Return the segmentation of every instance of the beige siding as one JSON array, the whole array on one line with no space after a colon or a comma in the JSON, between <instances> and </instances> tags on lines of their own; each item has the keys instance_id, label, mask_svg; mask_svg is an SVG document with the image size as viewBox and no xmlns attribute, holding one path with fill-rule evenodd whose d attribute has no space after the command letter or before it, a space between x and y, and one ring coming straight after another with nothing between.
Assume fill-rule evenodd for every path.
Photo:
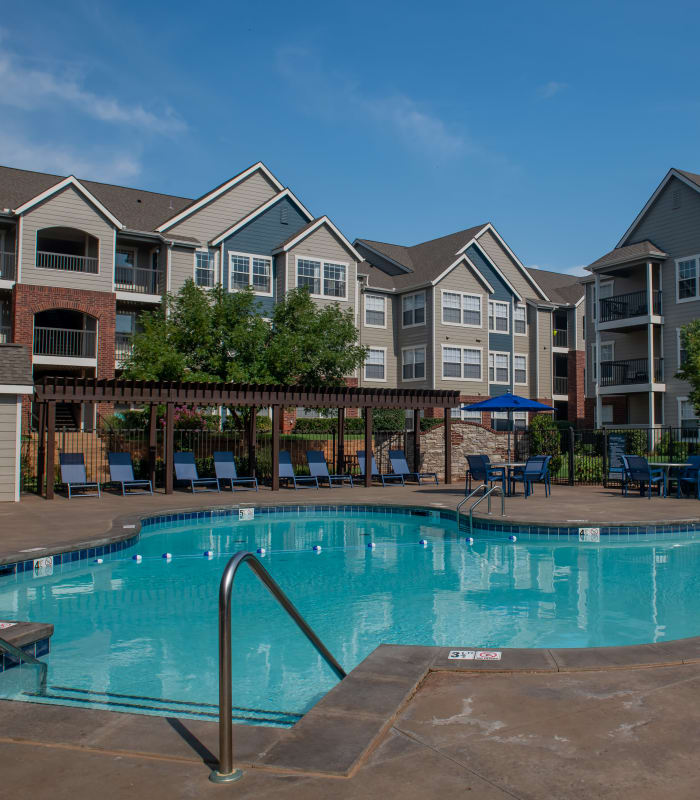
<instances>
[{"instance_id":1,"label":"beige siding","mask_svg":"<svg viewBox=\"0 0 700 800\"><path fill-rule=\"evenodd\" d=\"M80 193L72 185L26 212L22 218L21 265L21 282L27 284L112 292L113 281L114 226ZM99 239L98 253L99 263L98 274L51 269L36 268L36 254L37 232L48 227L66 227L78 229Z\"/></svg>"},{"instance_id":2,"label":"beige siding","mask_svg":"<svg viewBox=\"0 0 700 800\"><path fill-rule=\"evenodd\" d=\"M505 276L510 283L524 299L542 300L543 299L524 275L513 259L493 235L490 231L486 231L477 241L479 246L483 249Z\"/></svg>"},{"instance_id":3,"label":"beige siding","mask_svg":"<svg viewBox=\"0 0 700 800\"><path fill-rule=\"evenodd\" d=\"M536 399L540 396L538 383L539 361L545 358L551 359L551 354L544 350L542 345L538 340L538 312L535 306L527 305L528 333L527 341L528 345L528 368L531 396L532 399Z\"/></svg>"},{"instance_id":4,"label":"beige siding","mask_svg":"<svg viewBox=\"0 0 700 800\"><path fill-rule=\"evenodd\" d=\"M193 279L194 273L194 253L192 249L174 246L170 248L170 291L175 294L184 284L189 279Z\"/></svg>"},{"instance_id":5,"label":"beige siding","mask_svg":"<svg viewBox=\"0 0 700 800\"><path fill-rule=\"evenodd\" d=\"M552 336L552 312L544 310L538 310L537 314L538 322L538 336L539 346L538 351L540 355L539 362L539 385L538 397L544 399L552 398L552 350L551 346Z\"/></svg>"},{"instance_id":6,"label":"beige siding","mask_svg":"<svg viewBox=\"0 0 700 800\"><path fill-rule=\"evenodd\" d=\"M17 395L0 395L0 501L15 501L15 489L17 478L17 438L19 434L17 430Z\"/></svg>"},{"instance_id":7,"label":"beige siding","mask_svg":"<svg viewBox=\"0 0 700 800\"><path fill-rule=\"evenodd\" d=\"M574 349L583 351L585 349L584 328L590 321L590 317L586 317L586 322L584 325L584 317L586 314L586 304L584 300L571 312L574 318L574 322L576 330Z\"/></svg>"},{"instance_id":8,"label":"beige siding","mask_svg":"<svg viewBox=\"0 0 700 800\"><path fill-rule=\"evenodd\" d=\"M275 195L279 192L268 179L259 171L254 173L191 215L167 230L166 235L178 235L192 237L204 243L214 238Z\"/></svg>"},{"instance_id":9,"label":"beige siding","mask_svg":"<svg viewBox=\"0 0 700 800\"><path fill-rule=\"evenodd\" d=\"M381 384L387 388L397 388L400 353L397 350L397 335L395 326L396 314L396 298L391 295L370 291L360 294L360 312L358 319L360 326L360 342L362 346L381 348L385 348L385 370L386 384ZM367 294L385 297L385 314L386 328L380 328L365 325L365 310L364 301ZM371 380L366 381L364 375L364 369L361 369L359 377L359 385L373 386L379 382Z\"/></svg>"}]
</instances>

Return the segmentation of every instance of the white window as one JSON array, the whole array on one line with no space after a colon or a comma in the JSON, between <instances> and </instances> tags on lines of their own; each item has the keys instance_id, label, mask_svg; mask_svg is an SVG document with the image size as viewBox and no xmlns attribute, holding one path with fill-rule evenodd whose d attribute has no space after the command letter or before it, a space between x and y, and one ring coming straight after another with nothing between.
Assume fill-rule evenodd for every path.
<instances>
[{"instance_id":1,"label":"white window","mask_svg":"<svg viewBox=\"0 0 700 800\"><path fill-rule=\"evenodd\" d=\"M418 347L406 348L402 350L402 377L404 381L415 380L420 380L425 378L425 346Z\"/></svg>"},{"instance_id":2,"label":"white window","mask_svg":"<svg viewBox=\"0 0 700 800\"><path fill-rule=\"evenodd\" d=\"M347 299L347 264L323 261L309 258L297 258L297 287L304 287L308 289L311 295L322 297L330 297L338 299Z\"/></svg>"},{"instance_id":3,"label":"white window","mask_svg":"<svg viewBox=\"0 0 700 800\"><path fill-rule=\"evenodd\" d=\"M614 281L600 282L600 299L604 299L613 296ZM593 319L597 319L598 304L595 284L592 286L593 298Z\"/></svg>"},{"instance_id":4,"label":"white window","mask_svg":"<svg viewBox=\"0 0 700 800\"><path fill-rule=\"evenodd\" d=\"M524 411L514 411L510 412L504 411L495 411L491 413L492 428L499 431L508 430L523 430L527 428L528 418L528 412Z\"/></svg>"},{"instance_id":5,"label":"white window","mask_svg":"<svg viewBox=\"0 0 700 800\"><path fill-rule=\"evenodd\" d=\"M444 324L455 325L462 325L470 327L481 327L481 296L476 294L442 291L442 320Z\"/></svg>"},{"instance_id":6,"label":"white window","mask_svg":"<svg viewBox=\"0 0 700 800\"><path fill-rule=\"evenodd\" d=\"M408 408L405 412L405 430L408 432L413 432L414 428L414 414L413 410L408 410ZM424 418L424 410L420 409L420 418Z\"/></svg>"},{"instance_id":7,"label":"white window","mask_svg":"<svg viewBox=\"0 0 700 800\"><path fill-rule=\"evenodd\" d=\"M699 264L700 256L694 256L676 260L677 296L677 302L685 302L698 299L700 297Z\"/></svg>"},{"instance_id":8,"label":"white window","mask_svg":"<svg viewBox=\"0 0 700 800\"><path fill-rule=\"evenodd\" d=\"M510 381L510 354L501 352L489 352L489 382L499 384L508 384Z\"/></svg>"},{"instance_id":9,"label":"white window","mask_svg":"<svg viewBox=\"0 0 700 800\"><path fill-rule=\"evenodd\" d=\"M272 259L263 256L237 253L229 253L230 279L230 287L232 291L244 289L251 285L256 294L272 295Z\"/></svg>"},{"instance_id":10,"label":"white window","mask_svg":"<svg viewBox=\"0 0 700 800\"><path fill-rule=\"evenodd\" d=\"M482 350L479 348L443 346L442 348L443 378L451 378L470 381L482 381Z\"/></svg>"},{"instance_id":11,"label":"white window","mask_svg":"<svg viewBox=\"0 0 700 800\"><path fill-rule=\"evenodd\" d=\"M482 419L482 412L477 410L471 410L463 409L461 406L451 409L451 417L454 419L459 419L463 421L481 423Z\"/></svg>"},{"instance_id":12,"label":"white window","mask_svg":"<svg viewBox=\"0 0 700 800\"><path fill-rule=\"evenodd\" d=\"M527 355L516 355L514 357L514 384L527 384Z\"/></svg>"},{"instance_id":13,"label":"white window","mask_svg":"<svg viewBox=\"0 0 700 800\"><path fill-rule=\"evenodd\" d=\"M601 424L613 424L613 405L607 404L602 406L602 417Z\"/></svg>"},{"instance_id":14,"label":"white window","mask_svg":"<svg viewBox=\"0 0 700 800\"><path fill-rule=\"evenodd\" d=\"M614 361L614 342L601 342L601 363ZM596 368L596 344L591 345L592 359L592 373L594 381L597 377Z\"/></svg>"},{"instance_id":15,"label":"white window","mask_svg":"<svg viewBox=\"0 0 700 800\"><path fill-rule=\"evenodd\" d=\"M365 362L365 379L376 381L385 381L385 364L386 348L369 348L367 359Z\"/></svg>"},{"instance_id":16,"label":"white window","mask_svg":"<svg viewBox=\"0 0 700 800\"><path fill-rule=\"evenodd\" d=\"M365 326L374 327L386 328L386 298L383 296L369 294L365 296Z\"/></svg>"},{"instance_id":17,"label":"white window","mask_svg":"<svg viewBox=\"0 0 700 800\"><path fill-rule=\"evenodd\" d=\"M697 438L699 421L693 405L686 396L677 398L678 406L678 411L679 427L682 428L686 436L683 438Z\"/></svg>"},{"instance_id":18,"label":"white window","mask_svg":"<svg viewBox=\"0 0 700 800\"><path fill-rule=\"evenodd\" d=\"M402 327L405 328L425 324L425 292L409 295L402 297Z\"/></svg>"},{"instance_id":19,"label":"white window","mask_svg":"<svg viewBox=\"0 0 700 800\"><path fill-rule=\"evenodd\" d=\"M198 286L208 288L213 287L215 282L215 262L216 260L215 253L211 251L196 251L195 256L194 283Z\"/></svg>"},{"instance_id":20,"label":"white window","mask_svg":"<svg viewBox=\"0 0 700 800\"><path fill-rule=\"evenodd\" d=\"M136 265L136 250L132 248L118 248L115 252L115 264L117 268L124 268L133 269Z\"/></svg>"},{"instance_id":21,"label":"white window","mask_svg":"<svg viewBox=\"0 0 700 800\"><path fill-rule=\"evenodd\" d=\"M520 304L515 306L514 313L514 333L517 335L527 335L527 319L526 306Z\"/></svg>"},{"instance_id":22,"label":"white window","mask_svg":"<svg viewBox=\"0 0 700 800\"><path fill-rule=\"evenodd\" d=\"M509 329L508 316L509 303L498 301L489 301L488 307L489 319L489 331L508 333Z\"/></svg>"},{"instance_id":23,"label":"white window","mask_svg":"<svg viewBox=\"0 0 700 800\"><path fill-rule=\"evenodd\" d=\"M676 328L677 336L678 360L677 359L678 368L683 367L687 358L687 351L684 345L683 340L682 331L679 327L677 330Z\"/></svg>"}]
</instances>

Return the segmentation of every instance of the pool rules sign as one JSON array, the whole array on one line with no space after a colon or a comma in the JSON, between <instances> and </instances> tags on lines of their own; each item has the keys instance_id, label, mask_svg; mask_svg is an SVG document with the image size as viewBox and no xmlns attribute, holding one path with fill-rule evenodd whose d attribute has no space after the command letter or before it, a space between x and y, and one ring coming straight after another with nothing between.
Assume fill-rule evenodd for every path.
<instances>
[{"instance_id":1,"label":"pool rules sign","mask_svg":"<svg viewBox=\"0 0 700 800\"><path fill-rule=\"evenodd\" d=\"M449 660L472 660L495 661L501 661L502 652L493 650L450 650L448 657Z\"/></svg>"}]
</instances>

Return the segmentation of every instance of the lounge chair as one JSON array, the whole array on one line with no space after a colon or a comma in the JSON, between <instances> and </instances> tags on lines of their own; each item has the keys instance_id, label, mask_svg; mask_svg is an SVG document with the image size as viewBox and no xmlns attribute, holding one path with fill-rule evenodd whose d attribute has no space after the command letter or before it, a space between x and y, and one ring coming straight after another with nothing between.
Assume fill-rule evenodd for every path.
<instances>
[{"instance_id":1,"label":"lounge chair","mask_svg":"<svg viewBox=\"0 0 700 800\"><path fill-rule=\"evenodd\" d=\"M480 484L487 484L491 486L495 483L500 483L503 493L506 494L506 483L505 468L501 467L492 467L488 460L488 456L478 455L467 455L468 464L467 483L464 490L471 491L472 487L472 479Z\"/></svg>"},{"instance_id":2,"label":"lounge chair","mask_svg":"<svg viewBox=\"0 0 700 800\"><path fill-rule=\"evenodd\" d=\"M405 479L414 479L420 486L422 479L427 479L434 480L435 484L438 485L438 480L437 473L433 472L413 472L409 470L406 456L404 450L389 450L389 457L393 473L402 475Z\"/></svg>"},{"instance_id":3,"label":"lounge chair","mask_svg":"<svg viewBox=\"0 0 700 800\"><path fill-rule=\"evenodd\" d=\"M253 484L248 488L243 490L253 490L258 491L258 481L256 477L238 477L233 453L226 451L217 451L213 454L216 477L221 487L222 482L226 481L230 482L231 490L235 491L235 484Z\"/></svg>"},{"instance_id":4,"label":"lounge chair","mask_svg":"<svg viewBox=\"0 0 700 800\"><path fill-rule=\"evenodd\" d=\"M335 481L341 488L347 481L352 488L354 486L352 475L348 474L330 474L328 468L324 453L317 450L308 450L306 453L307 461L311 476L315 476L319 482L327 481L330 489L333 485Z\"/></svg>"},{"instance_id":5,"label":"lounge chair","mask_svg":"<svg viewBox=\"0 0 700 800\"><path fill-rule=\"evenodd\" d=\"M376 463L374 455L371 455L371 478L381 480L383 486L386 486L386 481L398 481L401 485L405 485L405 483L403 475L394 473L379 473ZM365 461L365 450L356 452L361 475L365 476L366 472Z\"/></svg>"},{"instance_id":6,"label":"lounge chair","mask_svg":"<svg viewBox=\"0 0 700 800\"><path fill-rule=\"evenodd\" d=\"M200 478L196 466L193 453L190 451L174 452L174 466L176 479L189 484L193 493L196 493L198 486L213 486L216 488L206 488L199 490L202 492L220 492L220 487L218 478Z\"/></svg>"},{"instance_id":7,"label":"lounge chair","mask_svg":"<svg viewBox=\"0 0 700 800\"><path fill-rule=\"evenodd\" d=\"M686 460L690 466L685 466L677 477L677 495L679 497L686 492L694 494L700 500L700 456L689 456Z\"/></svg>"},{"instance_id":8,"label":"lounge chair","mask_svg":"<svg viewBox=\"0 0 700 800\"><path fill-rule=\"evenodd\" d=\"M59 460L62 483L67 486L68 498L72 498L73 493L76 489L83 490L96 489L96 494L95 491L83 494L77 494L78 497L96 496L99 498L101 495L99 483L87 481L84 457L82 453L59 453Z\"/></svg>"},{"instance_id":9,"label":"lounge chair","mask_svg":"<svg viewBox=\"0 0 700 800\"><path fill-rule=\"evenodd\" d=\"M135 479L133 469L131 454L127 452L108 452L108 459L110 474L110 482L121 486L122 495L131 494L153 494L152 481L144 479ZM135 489L137 491L127 492L127 489Z\"/></svg>"},{"instance_id":10,"label":"lounge chair","mask_svg":"<svg viewBox=\"0 0 700 800\"><path fill-rule=\"evenodd\" d=\"M545 488L545 497L551 496L551 483L549 469L549 463L552 457L550 456L535 456L529 458L523 468L513 470L511 474L511 494L514 490L514 486L516 482L522 482L524 487L525 498L534 492L534 483L543 483Z\"/></svg>"},{"instance_id":11,"label":"lounge chair","mask_svg":"<svg viewBox=\"0 0 700 800\"><path fill-rule=\"evenodd\" d=\"M279 454L279 477L280 481L292 482L295 490L299 488L298 483L303 488L319 488L318 478L314 475L296 475L291 461L291 456L288 450L281 450ZM306 487L305 484L311 484Z\"/></svg>"},{"instance_id":12,"label":"lounge chair","mask_svg":"<svg viewBox=\"0 0 700 800\"><path fill-rule=\"evenodd\" d=\"M633 455L622 455L623 466L622 489L622 495L627 495L630 483L638 483L640 488L640 493L644 496L646 483L648 497L651 499L653 485L657 485L659 494L663 491L664 498L667 493L666 472L662 469L652 469L645 458Z\"/></svg>"}]
</instances>

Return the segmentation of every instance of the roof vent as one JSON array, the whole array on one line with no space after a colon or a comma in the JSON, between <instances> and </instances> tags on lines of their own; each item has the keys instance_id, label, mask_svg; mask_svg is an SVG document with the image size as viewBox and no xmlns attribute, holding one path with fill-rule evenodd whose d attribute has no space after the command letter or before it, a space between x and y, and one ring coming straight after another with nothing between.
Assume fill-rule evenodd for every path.
<instances>
[{"instance_id":1,"label":"roof vent","mask_svg":"<svg viewBox=\"0 0 700 800\"><path fill-rule=\"evenodd\" d=\"M681 204L681 198L679 189L675 189L672 193L672 209L676 209L680 208Z\"/></svg>"},{"instance_id":2,"label":"roof vent","mask_svg":"<svg viewBox=\"0 0 700 800\"><path fill-rule=\"evenodd\" d=\"M283 203L280 208L280 224L288 224L288 210L286 204Z\"/></svg>"},{"instance_id":3,"label":"roof vent","mask_svg":"<svg viewBox=\"0 0 700 800\"><path fill-rule=\"evenodd\" d=\"M141 203L143 201L139 198L137 198L137 203Z\"/></svg>"}]
</instances>

